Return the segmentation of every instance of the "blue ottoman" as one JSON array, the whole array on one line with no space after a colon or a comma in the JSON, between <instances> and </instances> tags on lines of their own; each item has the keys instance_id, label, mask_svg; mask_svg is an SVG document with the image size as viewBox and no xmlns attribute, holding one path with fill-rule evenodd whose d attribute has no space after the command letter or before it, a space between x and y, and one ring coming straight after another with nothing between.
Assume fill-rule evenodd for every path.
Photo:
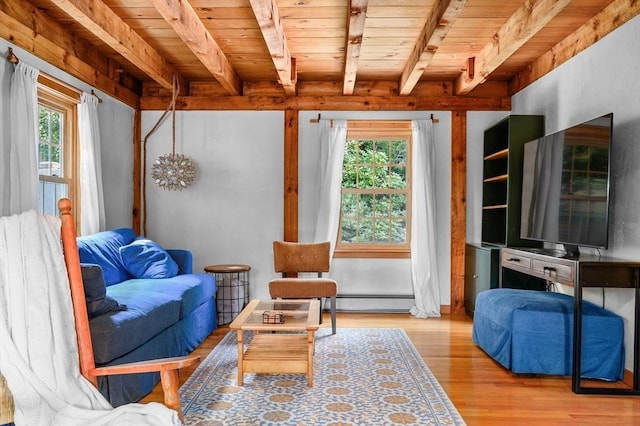
<instances>
[{"instance_id":1,"label":"blue ottoman","mask_svg":"<svg viewBox=\"0 0 640 426\"><path fill-rule=\"evenodd\" d=\"M473 326L473 341L495 360L515 373L541 374L570 376L572 371L574 298L560 293L500 288L481 292L477 295ZM624 336L623 321L621 317L590 302L583 301L583 324L581 377L611 381L622 379L624 372Z\"/></svg>"}]
</instances>

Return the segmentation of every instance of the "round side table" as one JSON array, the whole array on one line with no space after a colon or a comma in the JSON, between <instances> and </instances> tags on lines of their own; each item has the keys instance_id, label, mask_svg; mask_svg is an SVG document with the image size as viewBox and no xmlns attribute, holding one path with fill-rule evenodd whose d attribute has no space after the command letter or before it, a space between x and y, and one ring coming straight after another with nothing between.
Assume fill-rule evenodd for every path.
<instances>
[{"instance_id":1,"label":"round side table","mask_svg":"<svg viewBox=\"0 0 640 426\"><path fill-rule=\"evenodd\" d=\"M216 302L218 325L230 324L248 303L250 299L250 277L249 272L251 268L249 265L237 264L221 264L219 265L209 265L204 268L205 272L209 273L215 276L217 289L216 296Z\"/></svg>"}]
</instances>

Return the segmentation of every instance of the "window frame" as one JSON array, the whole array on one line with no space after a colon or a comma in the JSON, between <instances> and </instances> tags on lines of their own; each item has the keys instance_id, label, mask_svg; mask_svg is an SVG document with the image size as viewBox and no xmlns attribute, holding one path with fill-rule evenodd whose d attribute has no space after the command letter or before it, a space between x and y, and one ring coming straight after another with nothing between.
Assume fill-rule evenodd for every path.
<instances>
[{"instance_id":1,"label":"window frame","mask_svg":"<svg viewBox=\"0 0 640 426\"><path fill-rule=\"evenodd\" d=\"M334 254L334 258L410 258L411 228L412 147L412 130L411 121L367 120L348 120L347 125L347 140L360 139L389 141L401 139L405 140L407 145L407 153L405 161L407 187L400 192L406 193L407 200L406 213L406 242L402 244L374 243L341 243L342 229L342 210L340 214L340 219ZM345 189L341 187L341 196Z\"/></svg>"},{"instance_id":2,"label":"window frame","mask_svg":"<svg viewBox=\"0 0 640 426\"><path fill-rule=\"evenodd\" d=\"M38 182L67 183L67 196L74 207L74 213L76 229L79 229L80 223L79 152L78 108L81 92L53 78L41 73L38 78L37 95L38 108L42 106L62 113L64 117L62 125L63 129L62 148L63 152L62 177L43 175L38 174ZM38 162L39 160L39 140L38 142Z\"/></svg>"}]
</instances>

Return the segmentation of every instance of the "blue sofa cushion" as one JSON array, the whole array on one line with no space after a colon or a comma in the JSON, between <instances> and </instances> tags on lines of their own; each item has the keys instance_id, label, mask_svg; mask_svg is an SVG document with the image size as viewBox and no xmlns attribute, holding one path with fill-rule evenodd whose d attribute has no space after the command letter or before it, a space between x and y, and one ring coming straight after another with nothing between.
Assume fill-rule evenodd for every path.
<instances>
[{"instance_id":1,"label":"blue sofa cushion","mask_svg":"<svg viewBox=\"0 0 640 426\"><path fill-rule=\"evenodd\" d=\"M121 311L126 309L126 306L120 304L114 299L106 295L106 286L104 281L102 269L99 265L93 264L87 264L81 263L81 270L86 301L87 311L89 318L93 318L104 313L114 311Z\"/></svg>"},{"instance_id":2,"label":"blue sofa cushion","mask_svg":"<svg viewBox=\"0 0 640 426\"><path fill-rule=\"evenodd\" d=\"M123 246L119 249L123 265L132 276L136 278L171 278L178 274L178 265L164 248L155 242L145 238L140 238L127 245Z\"/></svg>"},{"instance_id":3,"label":"blue sofa cushion","mask_svg":"<svg viewBox=\"0 0 640 426\"><path fill-rule=\"evenodd\" d=\"M136 237L134 231L130 228L119 228L113 230L105 231L87 236L78 237L77 241L81 263L98 264L102 268L106 287L129 279L131 276L122 263L119 248L132 242Z\"/></svg>"},{"instance_id":4,"label":"blue sofa cushion","mask_svg":"<svg viewBox=\"0 0 640 426\"><path fill-rule=\"evenodd\" d=\"M90 325L95 359L97 364L104 364L127 353L140 346L167 328L179 321L180 309L181 302L179 296L154 292L140 291L121 285L114 285L107 288L107 295L127 306L126 310L118 312L111 312L101 315L90 320Z\"/></svg>"},{"instance_id":5,"label":"blue sofa cushion","mask_svg":"<svg viewBox=\"0 0 640 426\"><path fill-rule=\"evenodd\" d=\"M182 319L202 304L211 299L213 299L216 291L215 279L212 275L204 273L197 274L187 274L165 279L131 279L116 286L123 289L119 291L140 292L147 294L161 294L175 299L180 300L180 307L179 318Z\"/></svg>"}]
</instances>

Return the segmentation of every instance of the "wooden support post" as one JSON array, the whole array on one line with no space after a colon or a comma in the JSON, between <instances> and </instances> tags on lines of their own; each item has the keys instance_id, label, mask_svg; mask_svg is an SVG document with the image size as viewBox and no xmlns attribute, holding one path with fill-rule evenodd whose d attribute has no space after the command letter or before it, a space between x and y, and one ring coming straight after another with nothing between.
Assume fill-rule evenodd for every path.
<instances>
[{"instance_id":1,"label":"wooden support post","mask_svg":"<svg viewBox=\"0 0 640 426\"><path fill-rule=\"evenodd\" d=\"M132 219L132 228L137 235L141 235L143 230L142 223L143 215L146 224L146 212L142 207L142 203L147 201L142 199L142 173L145 173L142 169L143 160L142 155L141 124L141 110L137 107L134 111L133 124L133 139L132 143L133 165L133 174L132 178L133 182Z\"/></svg>"},{"instance_id":2,"label":"wooden support post","mask_svg":"<svg viewBox=\"0 0 640 426\"><path fill-rule=\"evenodd\" d=\"M452 118L452 140L451 191L451 313L455 314L464 312L464 276L466 229L466 135L467 131L466 110L453 111Z\"/></svg>"},{"instance_id":3,"label":"wooden support post","mask_svg":"<svg viewBox=\"0 0 640 426\"><path fill-rule=\"evenodd\" d=\"M284 241L298 242L298 185L299 181L298 174L298 157L299 153L298 138L299 110L285 110L284 151Z\"/></svg>"}]
</instances>

